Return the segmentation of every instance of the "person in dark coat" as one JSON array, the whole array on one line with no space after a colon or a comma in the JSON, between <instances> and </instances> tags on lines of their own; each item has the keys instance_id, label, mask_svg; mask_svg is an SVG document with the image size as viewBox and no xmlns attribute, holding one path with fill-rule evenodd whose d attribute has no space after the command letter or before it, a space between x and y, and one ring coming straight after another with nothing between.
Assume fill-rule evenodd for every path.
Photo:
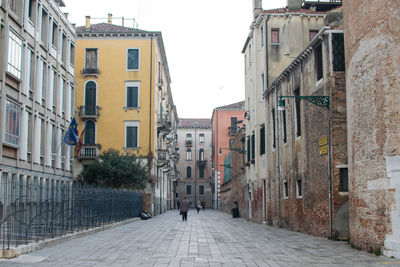
<instances>
[{"instance_id":1,"label":"person in dark coat","mask_svg":"<svg viewBox=\"0 0 400 267\"><path fill-rule=\"evenodd\" d=\"M186 198L185 196L181 203L180 208L180 209L182 216L182 221L187 221L187 214L190 207L190 203Z\"/></svg>"},{"instance_id":2,"label":"person in dark coat","mask_svg":"<svg viewBox=\"0 0 400 267\"><path fill-rule=\"evenodd\" d=\"M181 203L179 199L177 201L177 205L178 211L180 209L180 205Z\"/></svg>"}]
</instances>

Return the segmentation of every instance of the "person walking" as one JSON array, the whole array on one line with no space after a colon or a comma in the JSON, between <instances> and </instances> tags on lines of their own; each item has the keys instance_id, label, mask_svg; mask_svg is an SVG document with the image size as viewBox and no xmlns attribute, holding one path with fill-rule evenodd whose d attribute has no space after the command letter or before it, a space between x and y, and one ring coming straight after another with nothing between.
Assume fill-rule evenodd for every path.
<instances>
[{"instance_id":1,"label":"person walking","mask_svg":"<svg viewBox=\"0 0 400 267\"><path fill-rule=\"evenodd\" d=\"M198 200L196 206L197 212L198 214L201 208L201 204L200 200Z\"/></svg>"},{"instance_id":2,"label":"person walking","mask_svg":"<svg viewBox=\"0 0 400 267\"><path fill-rule=\"evenodd\" d=\"M186 196L185 196L180 205L180 209L182 216L182 221L187 221L187 214L190 206L190 202L186 199Z\"/></svg>"},{"instance_id":3,"label":"person walking","mask_svg":"<svg viewBox=\"0 0 400 267\"><path fill-rule=\"evenodd\" d=\"M178 198L177 203L177 207L179 211L180 207L181 202Z\"/></svg>"}]
</instances>

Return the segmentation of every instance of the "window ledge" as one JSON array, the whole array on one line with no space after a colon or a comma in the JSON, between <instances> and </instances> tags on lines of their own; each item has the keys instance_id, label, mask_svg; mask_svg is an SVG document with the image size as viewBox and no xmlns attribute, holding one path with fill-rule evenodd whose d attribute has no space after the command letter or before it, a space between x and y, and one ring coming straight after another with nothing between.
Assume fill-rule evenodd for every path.
<instances>
[{"instance_id":1,"label":"window ledge","mask_svg":"<svg viewBox=\"0 0 400 267\"><path fill-rule=\"evenodd\" d=\"M339 192L339 195L344 196L348 196L348 192Z\"/></svg>"},{"instance_id":2,"label":"window ledge","mask_svg":"<svg viewBox=\"0 0 400 267\"><path fill-rule=\"evenodd\" d=\"M273 46L281 46L284 44L282 43L272 43L271 41L270 45Z\"/></svg>"},{"instance_id":3,"label":"window ledge","mask_svg":"<svg viewBox=\"0 0 400 267\"><path fill-rule=\"evenodd\" d=\"M298 196L295 198L299 199L303 199L303 196Z\"/></svg>"},{"instance_id":4,"label":"window ledge","mask_svg":"<svg viewBox=\"0 0 400 267\"><path fill-rule=\"evenodd\" d=\"M141 107L140 106L136 107L126 107L126 105L123 109L126 111L131 110L135 110L140 111Z\"/></svg>"},{"instance_id":5,"label":"window ledge","mask_svg":"<svg viewBox=\"0 0 400 267\"><path fill-rule=\"evenodd\" d=\"M123 149L125 150L123 151L132 150L138 151L142 148L140 147L124 147Z\"/></svg>"}]
</instances>

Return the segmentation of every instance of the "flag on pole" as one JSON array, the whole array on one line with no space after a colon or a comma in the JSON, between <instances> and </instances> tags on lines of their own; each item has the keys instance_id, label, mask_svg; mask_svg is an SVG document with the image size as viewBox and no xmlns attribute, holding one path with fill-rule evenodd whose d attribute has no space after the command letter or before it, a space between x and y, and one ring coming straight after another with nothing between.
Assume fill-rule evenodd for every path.
<instances>
[{"instance_id":1,"label":"flag on pole","mask_svg":"<svg viewBox=\"0 0 400 267\"><path fill-rule=\"evenodd\" d=\"M78 136L77 127L78 126L76 121L75 118L73 118L66 133L64 137L64 141L67 145L74 146L78 145L78 140L79 140Z\"/></svg>"},{"instance_id":2,"label":"flag on pole","mask_svg":"<svg viewBox=\"0 0 400 267\"><path fill-rule=\"evenodd\" d=\"M76 155L80 156L79 155L79 154L83 146L83 138L85 130L85 129L86 128L82 129L82 131L79 137L78 145L75 147Z\"/></svg>"}]
</instances>

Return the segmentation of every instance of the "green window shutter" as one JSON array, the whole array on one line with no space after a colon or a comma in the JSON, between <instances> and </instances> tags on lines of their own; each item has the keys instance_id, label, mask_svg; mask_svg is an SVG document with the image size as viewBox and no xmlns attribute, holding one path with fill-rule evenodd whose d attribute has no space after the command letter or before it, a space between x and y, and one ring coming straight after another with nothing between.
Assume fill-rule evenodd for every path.
<instances>
[{"instance_id":1,"label":"green window shutter","mask_svg":"<svg viewBox=\"0 0 400 267\"><path fill-rule=\"evenodd\" d=\"M136 108L138 107L138 87L127 87L127 107L131 107Z\"/></svg>"},{"instance_id":2,"label":"green window shutter","mask_svg":"<svg viewBox=\"0 0 400 267\"><path fill-rule=\"evenodd\" d=\"M131 148L135 148L138 146L137 141L137 134L138 127L134 126L128 126L126 130L126 147Z\"/></svg>"}]
</instances>

